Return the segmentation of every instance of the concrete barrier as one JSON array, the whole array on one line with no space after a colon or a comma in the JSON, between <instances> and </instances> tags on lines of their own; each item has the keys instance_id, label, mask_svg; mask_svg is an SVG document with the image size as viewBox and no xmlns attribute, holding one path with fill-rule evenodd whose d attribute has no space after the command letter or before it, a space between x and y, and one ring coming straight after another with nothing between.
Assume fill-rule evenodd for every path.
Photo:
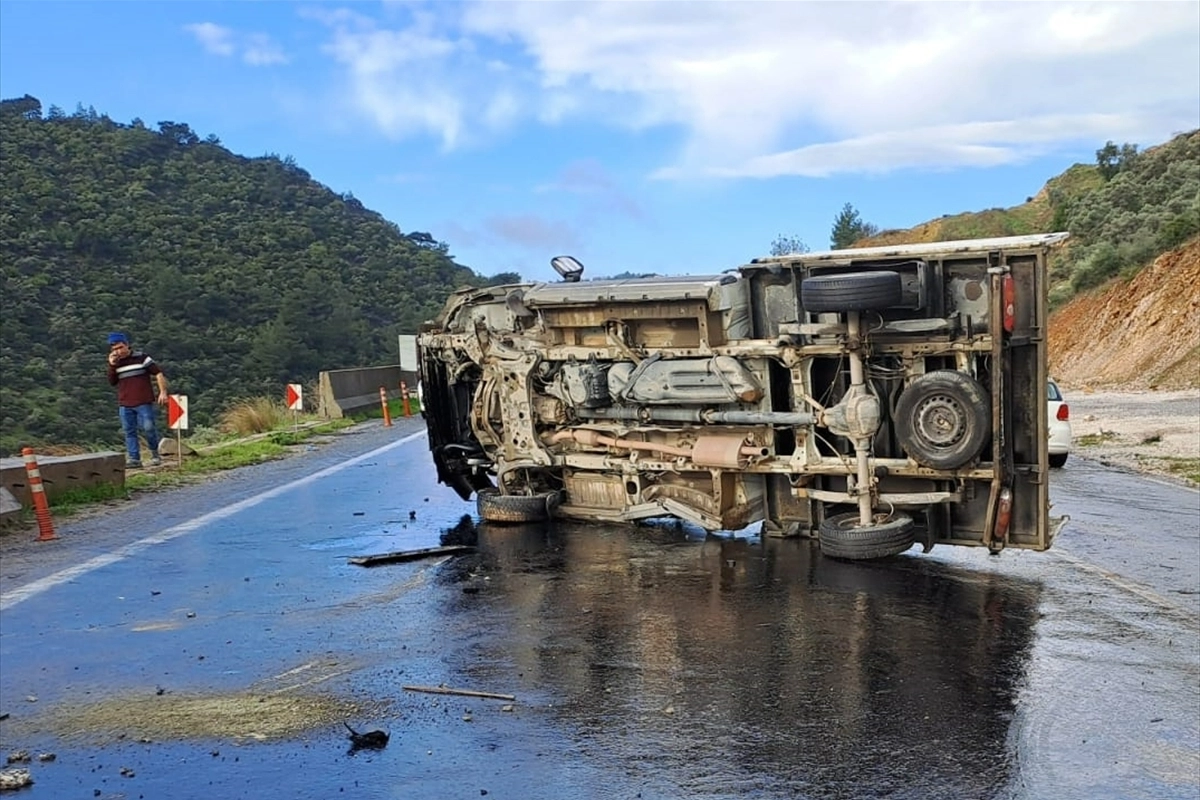
<instances>
[{"instance_id":1,"label":"concrete barrier","mask_svg":"<svg viewBox=\"0 0 1200 800\"><path fill-rule=\"evenodd\" d=\"M116 452L102 452L70 456L55 456L37 455L37 461L47 499L52 501L66 490L104 485L123 486L125 481L124 454ZM0 458L0 486L11 494L22 507L32 507L32 501L28 485L28 476L22 458Z\"/></svg>"},{"instance_id":2,"label":"concrete barrier","mask_svg":"<svg viewBox=\"0 0 1200 800\"><path fill-rule=\"evenodd\" d=\"M354 412L380 407L379 387L384 387L390 400L400 397L400 384L403 380L414 393L417 377L415 371L405 370L398 365L368 367L323 371L319 373L319 388L318 413L325 418L340 418Z\"/></svg>"}]
</instances>

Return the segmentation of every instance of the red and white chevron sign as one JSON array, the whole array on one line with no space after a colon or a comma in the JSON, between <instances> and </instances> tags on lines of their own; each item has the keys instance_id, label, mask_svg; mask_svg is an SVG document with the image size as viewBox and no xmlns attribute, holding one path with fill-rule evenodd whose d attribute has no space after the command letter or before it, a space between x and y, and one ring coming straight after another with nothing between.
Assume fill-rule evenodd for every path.
<instances>
[{"instance_id":1,"label":"red and white chevron sign","mask_svg":"<svg viewBox=\"0 0 1200 800\"><path fill-rule=\"evenodd\" d=\"M299 411L303 410L302 389L302 384L288 384L286 392L286 405L289 410Z\"/></svg>"},{"instance_id":2,"label":"red and white chevron sign","mask_svg":"<svg viewBox=\"0 0 1200 800\"><path fill-rule=\"evenodd\" d=\"M175 395L173 394L168 396L167 410L168 412L168 428L174 430L188 430L188 399L186 395Z\"/></svg>"}]
</instances>

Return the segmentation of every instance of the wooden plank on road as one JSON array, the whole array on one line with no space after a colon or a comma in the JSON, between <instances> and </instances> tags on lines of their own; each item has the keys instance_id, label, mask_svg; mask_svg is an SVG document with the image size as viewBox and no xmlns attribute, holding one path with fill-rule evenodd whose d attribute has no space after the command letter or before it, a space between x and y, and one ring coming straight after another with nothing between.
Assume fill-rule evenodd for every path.
<instances>
[{"instance_id":1,"label":"wooden plank on road","mask_svg":"<svg viewBox=\"0 0 1200 800\"><path fill-rule=\"evenodd\" d=\"M442 555L462 553L475 550L474 546L462 545L451 545L447 546L434 547L364 556L355 556L348 559L349 563L368 567L384 564L404 562Z\"/></svg>"}]
</instances>

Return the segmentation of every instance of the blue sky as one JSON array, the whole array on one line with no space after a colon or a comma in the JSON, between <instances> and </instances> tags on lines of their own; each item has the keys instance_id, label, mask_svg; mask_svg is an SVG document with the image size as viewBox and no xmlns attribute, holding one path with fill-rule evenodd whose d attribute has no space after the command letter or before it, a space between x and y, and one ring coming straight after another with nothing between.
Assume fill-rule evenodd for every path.
<instances>
[{"instance_id":1,"label":"blue sky","mask_svg":"<svg viewBox=\"0 0 1200 800\"><path fill-rule=\"evenodd\" d=\"M71 113L79 102L119 121L184 122L243 156L290 155L317 180L339 192L349 192L406 231L428 231L480 274L515 271L530 279L554 279L549 257L574 253L593 277L622 272L714 272L766 253L777 234L800 236L812 249L826 249L833 218L847 201L880 228L907 227L946 214L1016 205L1073 162L1094 162L1094 151L1109 139L1149 146L1200 126L1200 4L1193 2L1076 3L502 2L16 2L0 0L0 96L30 95Z\"/></svg>"}]
</instances>

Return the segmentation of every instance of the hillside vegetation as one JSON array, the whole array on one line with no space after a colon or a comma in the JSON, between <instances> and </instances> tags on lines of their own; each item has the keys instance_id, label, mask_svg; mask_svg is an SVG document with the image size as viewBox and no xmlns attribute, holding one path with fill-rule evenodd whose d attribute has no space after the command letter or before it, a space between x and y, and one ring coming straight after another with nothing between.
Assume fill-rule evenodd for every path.
<instances>
[{"instance_id":1,"label":"hillside vegetation","mask_svg":"<svg viewBox=\"0 0 1200 800\"><path fill-rule=\"evenodd\" d=\"M1100 285L1117 275L1129 278L1157 256L1185 243L1200 231L1200 131L1193 131L1138 154L1128 146L1120 163L1075 166L1048 181L1042 190L1018 207L948 215L905 230L889 230L858 242L856 246L928 242L1058 231L1071 232L1069 243L1051 257L1051 307L1058 307L1077 294Z\"/></svg>"},{"instance_id":2,"label":"hillside vegetation","mask_svg":"<svg viewBox=\"0 0 1200 800\"><path fill-rule=\"evenodd\" d=\"M137 119L125 126L87 108L68 115L52 107L44 117L40 102L29 96L0 103L0 266L2 270L3 346L0 350L0 448L6 455L23 444L66 443L120 445L114 391L105 380L106 333L123 330L166 369L174 392L189 395L192 424L210 424L220 410L244 396L281 396L285 382L311 383L319 370L396 362L396 334L415 332L421 322L434 316L453 287L486 282L453 260L445 246L421 231L406 233L348 195L340 195L314 180L288 157L242 157L223 148L214 136L202 141L185 123L160 122L154 131Z\"/></svg>"}]
</instances>

